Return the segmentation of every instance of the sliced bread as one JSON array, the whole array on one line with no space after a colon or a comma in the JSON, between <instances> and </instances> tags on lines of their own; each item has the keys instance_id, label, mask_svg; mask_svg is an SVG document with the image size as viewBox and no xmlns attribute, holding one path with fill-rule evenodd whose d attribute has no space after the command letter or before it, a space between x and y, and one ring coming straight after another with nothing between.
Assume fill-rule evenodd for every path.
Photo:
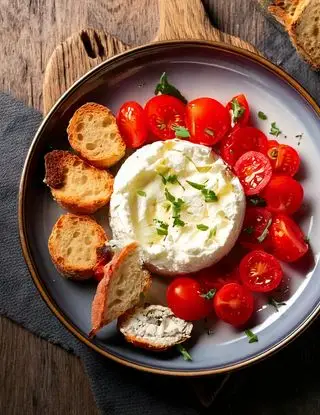
<instances>
[{"instance_id":1,"label":"sliced bread","mask_svg":"<svg viewBox=\"0 0 320 415\"><path fill-rule=\"evenodd\" d=\"M291 23L292 21L297 8L299 5L303 0L274 0L268 7L269 12L283 25L287 28Z\"/></svg>"},{"instance_id":2,"label":"sliced bread","mask_svg":"<svg viewBox=\"0 0 320 415\"><path fill-rule=\"evenodd\" d=\"M193 325L175 316L170 308L159 305L145 305L147 306L133 308L118 318L118 327L120 331L124 336L127 341L138 347L156 351L164 351L175 345L183 342L190 338Z\"/></svg>"},{"instance_id":3,"label":"sliced bread","mask_svg":"<svg viewBox=\"0 0 320 415\"><path fill-rule=\"evenodd\" d=\"M320 70L320 0L303 0L297 9L289 28L289 34L292 41L298 51L307 62L316 70Z\"/></svg>"},{"instance_id":4,"label":"sliced bread","mask_svg":"<svg viewBox=\"0 0 320 415\"><path fill-rule=\"evenodd\" d=\"M110 262L105 266L103 279L99 282L92 306L92 329L89 336L92 337L104 326L114 320L139 303L141 294L148 290L151 284L151 278L149 272L143 269L139 252L138 244L134 242L126 246L119 252L115 254Z\"/></svg>"},{"instance_id":5,"label":"sliced bread","mask_svg":"<svg viewBox=\"0 0 320 415\"><path fill-rule=\"evenodd\" d=\"M101 170L89 165L76 155L67 151L55 150L45 155L45 182L50 188L54 199L64 208L74 213L89 214L93 213L108 203L112 193L114 180L112 175L106 171Z\"/></svg>"},{"instance_id":6,"label":"sliced bread","mask_svg":"<svg viewBox=\"0 0 320 415\"><path fill-rule=\"evenodd\" d=\"M96 167L103 169L113 165L119 161L125 154L125 143L121 136L114 116L108 108L96 103L86 103L75 112L69 123L67 131L70 144L73 149L83 158Z\"/></svg>"},{"instance_id":7,"label":"sliced bread","mask_svg":"<svg viewBox=\"0 0 320 415\"><path fill-rule=\"evenodd\" d=\"M102 227L94 220L88 216L82 216L71 214L64 214L58 219L53 228L48 243L49 252L53 262L59 272L68 278L76 280L82 280L87 279L93 276L94 268L98 259L98 253L107 241L107 237Z\"/></svg>"}]
</instances>

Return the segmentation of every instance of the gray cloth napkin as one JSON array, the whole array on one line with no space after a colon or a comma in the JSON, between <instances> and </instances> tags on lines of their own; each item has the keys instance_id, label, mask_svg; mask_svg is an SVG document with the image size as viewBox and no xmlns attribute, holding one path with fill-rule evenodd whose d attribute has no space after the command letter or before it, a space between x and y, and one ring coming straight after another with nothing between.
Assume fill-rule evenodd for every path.
<instances>
[{"instance_id":1,"label":"gray cloth napkin","mask_svg":"<svg viewBox=\"0 0 320 415\"><path fill-rule=\"evenodd\" d=\"M42 118L40 114L5 94L0 94L0 264L0 313L15 321L34 333L74 353L82 359L98 406L102 412L110 415L117 414L150 414L155 415L216 413L226 415L257 414L265 415L302 414L315 415L320 413L320 380L318 376L320 340L318 334L320 327L319 319L308 331L285 350L268 360L245 370L234 373L226 384L228 377L223 376L201 379L191 382L184 380L146 374L123 367L98 355L71 335L51 313L40 297L32 282L21 254L18 235L17 220L17 197L19 180L24 160L31 140ZM297 55L286 37L275 24L267 22L266 29L267 36L258 48L272 61L283 67L305 86L316 99L320 98L320 77L309 68ZM205 409L198 404L194 391L205 406L209 406L220 391L213 410Z\"/></svg>"}]
</instances>

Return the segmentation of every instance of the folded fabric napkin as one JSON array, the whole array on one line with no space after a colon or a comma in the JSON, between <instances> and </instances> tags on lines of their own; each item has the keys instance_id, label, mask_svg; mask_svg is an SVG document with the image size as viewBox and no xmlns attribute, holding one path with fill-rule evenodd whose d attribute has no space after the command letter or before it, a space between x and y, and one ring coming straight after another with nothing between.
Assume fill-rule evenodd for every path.
<instances>
[{"instance_id":1,"label":"folded fabric napkin","mask_svg":"<svg viewBox=\"0 0 320 415\"><path fill-rule=\"evenodd\" d=\"M81 358L88 374L97 404L103 414L134 414L157 415L210 413L199 404L195 398L197 394L204 406L209 406L224 386L215 404L214 411L218 414L259 414L263 415L292 414L320 414L320 377L318 377L320 339L318 332L320 325L319 320L302 336L290 346L271 359L245 370L233 374L226 384L228 377L224 375L191 381L142 373L122 366L102 357L81 343L64 328L43 302L31 279L21 253L18 234L17 215L17 198L20 175L29 145L42 118L41 114L5 94L0 94L0 244L1 248L0 263L0 313L15 321L36 334L71 351ZM301 82L316 98L320 98L320 83L319 75L313 72L298 58L286 37L271 23L266 22L268 36L260 47L266 56L283 67Z\"/></svg>"}]
</instances>

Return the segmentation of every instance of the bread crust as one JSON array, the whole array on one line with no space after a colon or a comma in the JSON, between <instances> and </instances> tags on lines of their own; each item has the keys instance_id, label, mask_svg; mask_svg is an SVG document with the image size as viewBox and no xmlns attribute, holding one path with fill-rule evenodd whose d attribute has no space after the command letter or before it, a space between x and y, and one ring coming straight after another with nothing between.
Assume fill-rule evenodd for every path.
<instances>
[{"instance_id":1,"label":"bread crust","mask_svg":"<svg viewBox=\"0 0 320 415\"><path fill-rule=\"evenodd\" d=\"M89 338L93 338L99 330L111 321L107 315L108 294L109 295L108 289L112 278L116 276L116 272L129 255L133 253L138 247L137 242L132 242L126 246L119 252L115 254L110 262L105 266L103 279L99 282L95 296L92 305L92 315L91 313L92 328L89 334ZM144 275L144 285L141 293L145 293L150 288L151 282L151 276L148 271L141 268L141 271ZM124 314L127 310L124 308L120 314Z\"/></svg>"},{"instance_id":2,"label":"bread crust","mask_svg":"<svg viewBox=\"0 0 320 415\"><path fill-rule=\"evenodd\" d=\"M113 165L119 161L125 154L126 147L125 143L120 134L115 118L110 109L102 105L93 102L89 102L77 109L70 121L67 130L69 142L71 146L78 154L92 165L98 168L104 169ZM87 140L83 131L85 123L92 117L97 119L103 118L104 120L100 126L95 126L96 130L97 140L99 137L104 144L99 152L94 153L83 144ZM81 142L79 139L79 134L81 138ZM113 145L110 146L111 141Z\"/></svg>"},{"instance_id":3,"label":"bread crust","mask_svg":"<svg viewBox=\"0 0 320 415\"><path fill-rule=\"evenodd\" d=\"M53 228L48 241L48 248L53 263L61 275L69 279L76 280L83 280L91 278L94 272L94 267L98 258L96 253L97 249L102 248L108 240L105 232L103 229L95 220L88 216L80 216L72 214L64 214L59 217ZM66 255L61 253L60 247L65 233L70 230L72 226L74 232L77 228L74 222L78 222L80 226L84 225L90 228L91 232L95 232L97 239L97 241L93 249L94 255L87 261L86 265L81 265L78 263L73 263L71 264ZM86 244L83 240L82 244Z\"/></svg>"}]
</instances>

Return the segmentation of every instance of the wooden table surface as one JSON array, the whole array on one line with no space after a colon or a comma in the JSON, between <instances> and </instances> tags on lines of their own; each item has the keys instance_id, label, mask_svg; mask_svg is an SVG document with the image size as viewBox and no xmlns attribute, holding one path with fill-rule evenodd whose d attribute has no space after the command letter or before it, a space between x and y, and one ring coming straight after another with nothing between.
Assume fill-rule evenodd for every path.
<instances>
[{"instance_id":1,"label":"wooden table surface","mask_svg":"<svg viewBox=\"0 0 320 415\"><path fill-rule=\"evenodd\" d=\"M42 104L42 78L46 63L56 45L74 32L87 27L106 29L127 43L137 45L145 43L154 38L158 25L158 0L0 0L0 90L8 92L30 105L41 110ZM90 388L88 380L78 359L60 348L40 339L6 319L0 318L0 411L1 415L42 414L50 415L85 414L98 414ZM239 36L255 45L263 42L265 19L256 5L256 0L204 0L204 4L213 24L221 30Z\"/></svg>"}]
</instances>

